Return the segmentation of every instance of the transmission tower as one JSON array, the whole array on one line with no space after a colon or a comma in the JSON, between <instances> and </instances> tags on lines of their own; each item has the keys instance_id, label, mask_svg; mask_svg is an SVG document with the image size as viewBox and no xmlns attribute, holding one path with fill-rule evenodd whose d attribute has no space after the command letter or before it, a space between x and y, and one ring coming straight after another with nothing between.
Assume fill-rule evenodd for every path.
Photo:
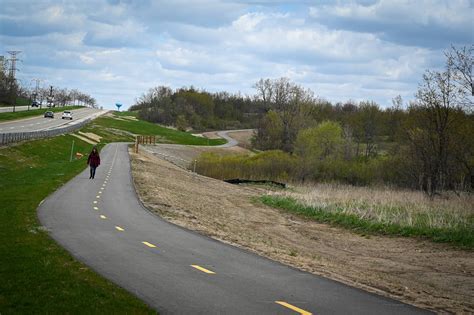
<instances>
[{"instance_id":1,"label":"transmission tower","mask_svg":"<svg viewBox=\"0 0 474 315\"><path fill-rule=\"evenodd\" d=\"M39 93L39 85L41 81L44 81L41 79L37 78L33 78L32 81L34 81L36 83L35 88L35 92L33 94L34 98L34 102L38 105L37 100ZM41 105L40 103L40 109L41 107L42 103Z\"/></svg>"},{"instance_id":2,"label":"transmission tower","mask_svg":"<svg viewBox=\"0 0 474 315\"><path fill-rule=\"evenodd\" d=\"M15 73L17 69L16 67L16 63L18 60L18 58L16 56L22 51L6 51L10 54L10 58L9 60L10 64L9 75L12 80L15 80Z\"/></svg>"},{"instance_id":3,"label":"transmission tower","mask_svg":"<svg viewBox=\"0 0 474 315\"><path fill-rule=\"evenodd\" d=\"M17 71L16 64L18 60L17 55L22 52L20 51L7 51L10 55L10 60L9 58L10 66L9 72L10 86L11 100L13 107L13 112L15 112L16 102L16 91L14 91L15 83L15 72Z\"/></svg>"}]
</instances>

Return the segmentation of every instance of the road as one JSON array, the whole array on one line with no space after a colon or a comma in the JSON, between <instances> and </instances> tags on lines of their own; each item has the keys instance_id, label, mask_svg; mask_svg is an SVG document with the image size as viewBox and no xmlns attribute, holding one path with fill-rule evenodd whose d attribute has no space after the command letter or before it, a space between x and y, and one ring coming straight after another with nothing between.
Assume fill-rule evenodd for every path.
<instances>
[{"instance_id":1,"label":"road","mask_svg":"<svg viewBox=\"0 0 474 315\"><path fill-rule=\"evenodd\" d=\"M162 314L372 314L422 314L427 312L405 304L356 289L331 280L300 271L176 226L165 221L143 208L137 198L132 182L127 144L109 144L101 152L102 165L98 168L95 180L88 179L88 170L84 171L45 200L38 209L39 219L54 239L78 259L102 275L136 295Z\"/></svg>"},{"instance_id":2,"label":"road","mask_svg":"<svg viewBox=\"0 0 474 315\"><path fill-rule=\"evenodd\" d=\"M37 131L57 128L60 126L74 124L80 122L81 120L96 116L104 112L103 110L87 108L79 108L81 109L70 110L73 114L73 120L65 120L61 119L62 112L55 113L55 118L44 118L43 116L44 112L39 112L40 116L17 120L8 121L0 123L0 133L26 132L33 131Z\"/></svg>"}]
</instances>

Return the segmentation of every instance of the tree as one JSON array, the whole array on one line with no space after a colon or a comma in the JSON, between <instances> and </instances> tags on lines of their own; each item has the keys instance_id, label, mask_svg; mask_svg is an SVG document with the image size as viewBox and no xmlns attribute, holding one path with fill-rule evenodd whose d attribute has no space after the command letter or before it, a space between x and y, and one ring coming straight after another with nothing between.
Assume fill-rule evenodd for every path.
<instances>
[{"instance_id":1,"label":"tree","mask_svg":"<svg viewBox=\"0 0 474 315\"><path fill-rule=\"evenodd\" d=\"M380 117L382 124L381 129L383 129L382 134L386 135L389 141L399 143L400 139L402 135L402 123L404 118L403 103L403 98L399 95L392 99L392 107L387 108L381 113L382 117Z\"/></svg>"},{"instance_id":2,"label":"tree","mask_svg":"<svg viewBox=\"0 0 474 315\"><path fill-rule=\"evenodd\" d=\"M451 50L446 52L445 55L447 59L447 65L448 71L452 74L453 84L457 85L458 93L461 96L460 103L468 112L472 112L473 108L474 86L472 75L472 70L474 62L474 58L473 54L474 50L474 44L469 47L465 46L459 49L453 46L452 45Z\"/></svg>"},{"instance_id":3,"label":"tree","mask_svg":"<svg viewBox=\"0 0 474 315\"><path fill-rule=\"evenodd\" d=\"M342 152L343 136L343 130L339 123L330 121L325 121L314 127L299 131L295 145L295 152L299 158L299 176L303 182L316 170L318 164L325 163L329 160L339 160Z\"/></svg>"},{"instance_id":4,"label":"tree","mask_svg":"<svg viewBox=\"0 0 474 315\"><path fill-rule=\"evenodd\" d=\"M376 137L380 130L379 126L380 112L378 105L376 103L367 101L368 102L361 102L359 105L358 111L352 116L351 123L353 130L354 137L357 142L357 155L359 155L360 149L360 144L365 144L365 157L367 158L376 154Z\"/></svg>"},{"instance_id":5,"label":"tree","mask_svg":"<svg viewBox=\"0 0 474 315\"><path fill-rule=\"evenodd\" d=\"M178 115L176 122L176 126L178 130L182 131L186 131L187 127L188 127L188 123L184 115Z\"/></svg>"},{"instance_id":6,"label":"tree","mask_svg":"<svg viewBox=\"0 0 474 315\"><path fill-rule=\"evenodd\" d=\"M286 78L272 80L268 79L264 80L259 80L254 86L257 90L257 98L263 102L265 108L271 109L280 117L283 127L283 131L281 137L281 147L276 147L271 149L281 149L287 152L292 152L294 143L299 130L306 127L312 103L314 105L314 95L312 91L301 87L291 82ZM272 141L276 143L278 141Z\"/></svg>"},{"instance_id":7,"label":"tree","mask_svg":"<svg viewBox=\"0 0 474 315\"><path fill-rule=\"evenodd\" d=\"M282 142L284 127L281 118L276 111L270 110L260 121L257 127L254 135L252 141L253 146L261 150L265 150L278 149L282 147Z\"/></svg>"},{"instance_id":8,"label":"tree","mask_svg":"<svg viewBox=\"0 0 474 315\"><path fill-rule=\"evenodd\" d=\"M316 160L324 160L330 158L340 158L341 148L343 142L343 129L339 123L331 121L325 121L314 127L302 130L301 130L298 135L295 146L295 152L300 156L306 156Z\"/></svg>"},{"instance_id":9,"label":"tree","mask_svg":"<svg viewBox=\"0 0 474 315\"><path fill-rule=\"evenodd\" d=\"M472 49L455 50L455 55L448 53L445 72L427 71L423 76L423 80L416 95L417 102L410 106L408 124L406 129L412 155L417 160L418 165L413 171L418 176L419 184L426 193L431 196L446 189L453 187L460 161L465 161L469 166L469 160L473 161L472 156L462 157L461 152L472 152L472 148L462 149L471 144L464 142L465 136L462 132L462 128L466 123L466 113L463 109L469 109L469 105L472 101L465 103L469 98L467 86L461 82L468 81L468 77L461 77L460 72L468 70L463 68L464 60L472 60ZM473 167L467 167L470 171Z\"/></svg>"}]
</instances>

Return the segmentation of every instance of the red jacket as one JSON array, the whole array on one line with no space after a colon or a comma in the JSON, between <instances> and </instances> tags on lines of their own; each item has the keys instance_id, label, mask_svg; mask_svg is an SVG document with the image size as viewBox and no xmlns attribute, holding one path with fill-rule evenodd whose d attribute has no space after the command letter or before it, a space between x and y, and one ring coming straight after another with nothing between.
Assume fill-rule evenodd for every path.
<instances>
[{"instance_id":1,"label":"red jacket","mask_svg":"<svg viewBox=\"0 0 474 315\"><path fill-rule=\"evenodd\" d=\"M98 167L100 164L100 157L98 153L95 153L95 155L92 151L89 156L87 161L87 165L88 164L93 167Z\"/></svg>"}]
</instances>

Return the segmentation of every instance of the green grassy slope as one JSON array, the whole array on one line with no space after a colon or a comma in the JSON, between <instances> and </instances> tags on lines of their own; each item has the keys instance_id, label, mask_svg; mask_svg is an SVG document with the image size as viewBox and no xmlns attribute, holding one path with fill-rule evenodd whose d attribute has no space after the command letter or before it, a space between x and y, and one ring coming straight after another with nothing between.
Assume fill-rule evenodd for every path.
<instances>
[{"instance_id":1,"label":"green grassy slope","mask_svg":"<svg viewBox=\"0 0 474 315\"><path fill-rule=\"evenodd\" d=\"M68 135L42 140L32 141L0 150L0 200L1 204L0 219L0 314L17 313L29 314L34 313L124 313L139 314L154 313L145 304L124 290L104 279L73 258L50 238L47 232L42 229L37 218L36 209L42 200L86 167L84 160L69 162L71 143L74 138L76 149L81 152L88 152L91 145Z\"/></svg>"},{"instance_id":2,"label":"green grassy slope","mask_svg":"<svg viewBox=\"0 0 474 315\"><path fill-rule=\"evenodd\" d=\"M215 145L224 144L226 141L222 139L211 139L196 137L188 133L163 127L159 125L140 120L134 120L122 118L124 116L133 116L131 115L127 115L125 111L118 114L114 114L117 118L107 117L101 117L97 119L83 131L92 132L104 137L105 140L110 141L134 141L134 137L133 134L144 135L156 135L159 143L174 143L190 145Z\"/></svg>"},{"instance_id":3,"label":"green grassy slope","mask_svg":"<svg viewBox=\"0 0 474 315\"><path fill-rule=\"evenodd\" d=\"M75 140L75 152L89 152L92 146L68 134L52 138L21 143L13 146L0 148L0 314L19 313L62 313L123 313L136 314L155 313L142 302L124 290L106 280L72 257L49 237L48 233L42 229L37 218L36 209L41 201L84 169L86 165L84 159L69 162L71 143ZM93 132L103 136L99 148L111 141L133 141L132 133L158 136L161 141L182 144L207 144L207 140L143 121L119 120L109 117L103 117L82 128L82 132ZM210 144L221 144L224 140L211 140Z\"/></svg>"}]
</instances>

